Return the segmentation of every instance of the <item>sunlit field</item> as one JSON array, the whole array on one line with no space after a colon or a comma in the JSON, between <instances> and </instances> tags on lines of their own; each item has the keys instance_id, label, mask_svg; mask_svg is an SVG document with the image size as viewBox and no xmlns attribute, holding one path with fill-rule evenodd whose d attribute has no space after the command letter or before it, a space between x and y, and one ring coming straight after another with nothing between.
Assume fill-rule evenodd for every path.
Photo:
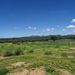
<instances>
[{"instance_id":1,"label":"sunlit field","mask_svg":"<svg viewBox=\"0 0 75 75\"><path fill-rule=\"evenodd\" d=\"M44 74L38 74L41 75L74 75L75 73L75 43L74 43L75 41L73 40L58 40L54 42L53 41L43 42L29 42L23 43L25 42L21 43L21 42L13 44L14 43L0 43L0 75L18 75L14 73L18 72L22 72L23 70L27 70L27 73L24 75L30 75L29 71L30 73L31 69L33 72L33 70L35 71L38 67L38 69L41 68L42 68L42 69L44 72ZM36 73L35 75L37 75Z\"/></svg>"}]
</instances>

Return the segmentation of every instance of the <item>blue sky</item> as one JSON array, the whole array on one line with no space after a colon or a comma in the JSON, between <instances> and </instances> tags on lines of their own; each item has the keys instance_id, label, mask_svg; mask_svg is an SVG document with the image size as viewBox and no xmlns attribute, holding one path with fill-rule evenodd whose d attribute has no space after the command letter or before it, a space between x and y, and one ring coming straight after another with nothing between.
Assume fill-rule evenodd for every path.
<instances>
[{"instance_id":1,"label":"blue sky","mask_svg":"<svg viewBox=\"0 0 75 75\"><path fill-rule=\"evenodd\" d=\"M59 34L64 35L71 34L75 34L75 0L0 0L0 38L13 37L20 37L34 35L50 35Z\"/></svg>"}]
</instances>

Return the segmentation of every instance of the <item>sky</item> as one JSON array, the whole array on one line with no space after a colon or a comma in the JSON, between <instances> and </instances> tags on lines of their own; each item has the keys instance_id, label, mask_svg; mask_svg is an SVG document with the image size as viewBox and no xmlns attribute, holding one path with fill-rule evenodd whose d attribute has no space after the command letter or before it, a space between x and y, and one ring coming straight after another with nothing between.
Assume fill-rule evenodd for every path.
<instances>
[{"instance_id":1,"label":"sky","mask_svg":"<svg viewBox=\"0 0 75 75\"><path fill-rule=\"evenodd\" d=\"M38 35L42 36L43 35L59 35L57 34L63 35L74 34L75 36L75 0L0 0L0 38L5 38L16 37L20 37L29 36L36 35L34 36Z\"/></svg>"}]
</instances>

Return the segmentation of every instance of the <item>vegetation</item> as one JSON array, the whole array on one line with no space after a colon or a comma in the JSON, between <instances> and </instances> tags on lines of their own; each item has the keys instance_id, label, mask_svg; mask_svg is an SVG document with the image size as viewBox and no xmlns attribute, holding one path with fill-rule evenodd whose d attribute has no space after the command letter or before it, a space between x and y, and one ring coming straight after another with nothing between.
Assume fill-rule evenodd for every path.
<instances>
[{"instance_id":1,"label":"vegetation","mask_svg":"<svg viewBox=\"0 0 75 75\"><path fill-rule=\"evenodd\" d=\"M44 70L46 74L44 75L62 75L56 70L59 69L65 70L67 71L73 75L75 74L75 66L74 68L75 64L75 41L73 37L75 36L70 37L72 36L67 37L69 36L58 36L59 39L58 39L54 41L50 38L52 36L41 36L43 37L36 36L38 37L34 37L16 38L4 39L0 39L0 75L3 75L7 73L7 72L12 73L10 72L15 72L15 70L25 69L25 68L29 70L32 69L34 69L40 67L44 67ZM25 64L20 66L16 65L18 66L13 66L11 65L18 62L25 62Z\"/></svg>"},{"instance_id":2,"label":"vegetation","mask_svg":"<svg viewBox=\"0 0 75 75\"><path fill-rule=\"evenodd\" d=\"M5 51L2 55L5 57L10 56L14 55L13 54L11 50L5 50Z\"/></svg>"},{"instance_id":3,"label":"vegetation","mask_svg":"<svg viewBox=\"0 0 75 75\"><path fill-rule=\"evenodd\" d=\"M22 55L23 54L23 50L19 49L15 50L14 56L15 55Z\"/></svg>"},{"instance_id":4,"label":"vegetation","mask_svg":"<svg viewBox=\"0 0 75 75\"><path fill-rule=\"evenodd\" d=\"M45 51L45 55L49 55L52 54L52 51Z\"/></svg>"},{"instance_id":5,"label":"vegetation","mask_svg":"<svg viewBox=\"0 0 75 75\"><path fill-rule=\"evenodd\" d=\"M0 70L0 75L7 75L5 74L9 72L8 69L4 68L3 68L1 69Z\"/></svg>"}]
</instances>

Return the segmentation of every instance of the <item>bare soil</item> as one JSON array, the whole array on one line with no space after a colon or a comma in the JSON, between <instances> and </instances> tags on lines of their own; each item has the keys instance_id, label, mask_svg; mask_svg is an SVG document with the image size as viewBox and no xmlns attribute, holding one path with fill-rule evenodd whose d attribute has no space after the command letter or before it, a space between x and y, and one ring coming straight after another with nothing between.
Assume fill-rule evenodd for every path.
<instances>
[{"instance_id":1,"label":"bare soil","mask_svg":"<svg viewBox=\"0 0 75 75\"><path fill-rule=\"evenodd\" d=\"M45 72L42 66L41 68L39 68L28 70L25 69L21 71L19 71L12 73L6 74L9 75L45 75Z\"/></svg>"},{"instance_id":2,"label":"bare soil","mask_svg":"<svg viewBox=\"0 0 75 75\"><path fill-rule=\"evenodd\" d=\"M9 57L6 57L0 56L0 59L4 59Z\"/></svg>"},{"instance_id":3,"label":"bare soil","mask_svg":"<svg viewBox=\"0 0 75 75\"><path fill-rule=\"evenodd\" d=\"M61 75L72 75L70 72L62 69L57 69L57 71L61 72Z\"/></svg>"},{"instance_id":4,"label":"bare soil","mask_svg":"<svg viewBox=\"0 0 75 75\"><path fill-rule=\"evenodd\" d=\"M25 65L25 62L19 62L11 64L13 66L18 66Z\"/></svg>"}]
</instances>

